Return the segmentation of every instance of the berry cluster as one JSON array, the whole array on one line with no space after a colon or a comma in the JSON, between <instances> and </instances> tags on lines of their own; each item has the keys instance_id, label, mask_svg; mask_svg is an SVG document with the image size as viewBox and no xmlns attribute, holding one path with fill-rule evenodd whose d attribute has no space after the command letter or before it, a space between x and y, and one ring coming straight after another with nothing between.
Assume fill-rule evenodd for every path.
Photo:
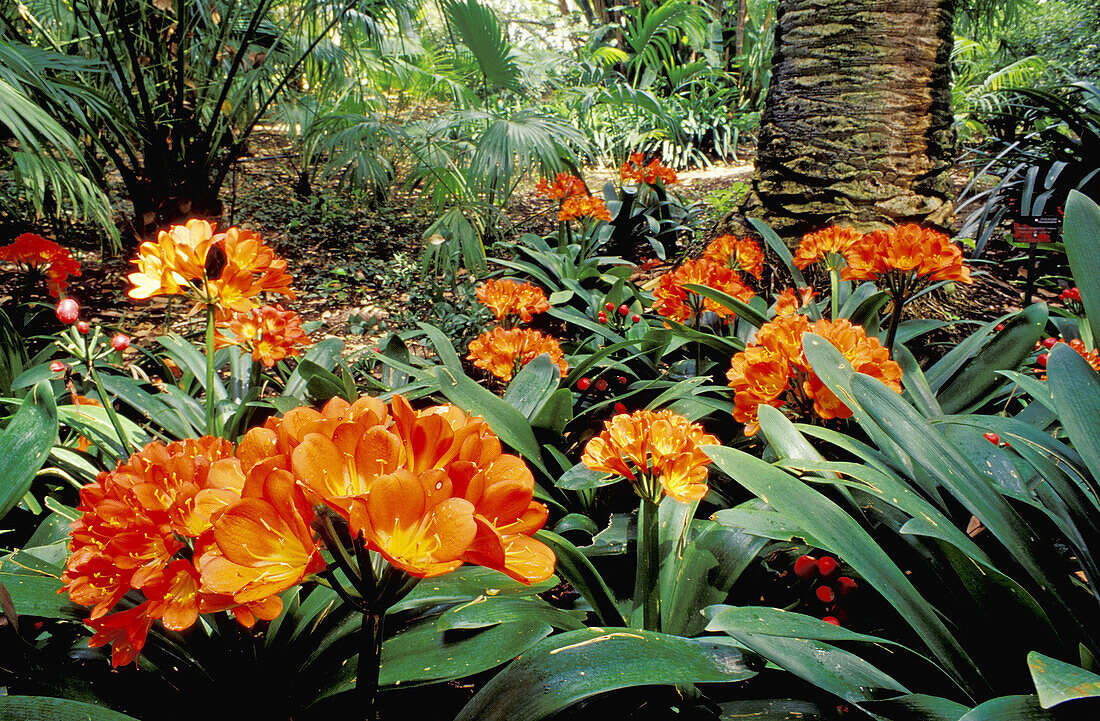
<instances>
[{"instance_id":1,"label":"berry cluster","mask_svg":"<svg viewBox=\"0 0 1100 721\"><path fill-rule=\"evenodd\" d=\"M827 614L821 620L838 626L847 620L848 613L841 605L841 599L853 596L858 589L858 583L848 576L840 575L840 564L834 557L827 556L817 559L809 555L802 555L796 559L793 569L794 574L801 579L811 581L820 578L813 586L815 599L825 605Z\"/></svg>"},{"instance_id":2,"label":"berry cluster","mask_svg":"<svg viewBox=\"0 0 1100 721\"><path fill-rule=\"evenodd\" d=\"M59 321L67 325L75 325L76 330L82 335L86 335L90 332L91 328L88 322L79 319L80 307L77 301L71 298L65 298L58 303L55 310L55 314ZM119 352L126 350L130 344L130 338L124 334L118 333L111 338L110 344L113 349Z\"/></svg>"},{"instance_id":3,"label":"berry cluster","mask_svg":"<svg viewBox=\"0 0 1100 721\"><path fill-rule=\"evenodd\" d=\"M1072 287L1062 291L1059 296L1059 300L1072 312L1079 314L1083 311L1082 300L1080 291L1078 287Z\"/></svg>"},{"instance_id":4,"label":"berry cluster","mask_svg":"<svg viewBox=\"0 0 1100 721\"><path fill-rule=\"evenodd\" d=\"M612 385L606 378L599 376L593 379L586 376L579 379L576 384L577 390L586 395L593 396L601 396L608 393ZM620 375L613 379L614 384L621 389L626 387L629 383L629 379L626 376ZM626 406L620 402L616 402L613 407L614 414L619 414L628 412Z\"/></svg>"},{"instance_id":5,"label":"berry cluster","mask_svg":"<svg viewBox=\"0 0 1100 721\"><path fill-rule=\"evenodd\" d=\"M609 324L616 327L624 327L627 316L630 316L630 323L637 323L641 321L641 316L636 313L631 314L631 310L629 306L625 304L619 305L618 308L611 302L606 302L604 309L597 312L597 321L602 324Z\"/></svg>"}]
</instances>

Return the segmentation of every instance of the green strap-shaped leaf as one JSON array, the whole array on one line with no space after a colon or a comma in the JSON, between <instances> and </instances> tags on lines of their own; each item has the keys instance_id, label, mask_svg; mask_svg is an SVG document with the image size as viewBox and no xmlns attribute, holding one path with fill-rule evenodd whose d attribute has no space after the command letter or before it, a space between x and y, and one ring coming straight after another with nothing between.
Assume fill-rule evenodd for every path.
<instances>
[{"instance_id":1,"label":"green strap-shaped leaf","mask_svg":"<svg viewBox=\"0 0 1100 721\"><path fill-rule=\"evenodd\" d=\"M694 292L732 311L740 318L758 328L769 321L764 314L740 300L724 292L702 285L689 283L682 286L685 290Z\"/></svg>"},{"instance_id":2,"label":"green strap-shaped leaf","mask_svg":"<svg viewBox=\"0 0 1100 721\"><path fill-rule=\"evenodd\" d=\"M866 709L892 721L958 721L969 709L961 704L948 699L921 694L910 694L891 699L869 702L864 705Z\"/></svg>"},{"instance_id":3,"label":"green strap-shaped leaf","mask_svg":"<svg viewBox=\"0 0 1100 721\"><path fill-rule=\"evenodd\" d=\"M934 610L879 544L847 513L825 496L783 471L753 456L732 448L710 446L703 449L718 467L781 514L791 517L831 550L838 554L861 576L876 589L921 636L934 654L963 686L980 689L986 685L974 663Z\"/></svg>"},{"instance_id":4,"label":"green strap-shaped leaf","mask_svg":"<svg viewBox=\"0 0 1100 721\"><path fill-rule=\"evenodd\" d=\"M1005 696L989 700L972 709L962 716L958 721L1056 721L1057 717L1051 712L1043 709L1039 704L1038 698L1033 695L1017 695L1015 696Z\"/></svg>"},{"instance_id":5,"label":"green strap-shaped leaf","mask_svg":"<svg viewBox=\"0 0 1100 721\"><path fill-rule=\"evenodd\" d=\"M31 696L0 696L0 721L137 721L132 717L100 706L68 699Z\"/></svg>"},{"instance_id":6,"label":"green strap-shaped leaf","mask_svg":"<svg viewBox=\"0 0 1100 721\"><path fill-rule=\"evenodd\" d=\"M1060 342L1051 349L1048 361L1048 383L1058 415L1074 447L1082 457L1093 478L1100 479L1100 378L1084 358L1066 344Z\"/></svg>"},{"instance_id":7,"label":"green strap-shaped leaf","mask_svg":"<svg viewBox=\"0 0 1100 721\"><path fill-rule=\"evenodd\" d=\"M536 533L537 538L552 548L557 559L556 570L566 580L589 602L603 625L611 626L623 626L626 622L614 599L612 592L589 559L565 538L549 531L541 530Z\"/></svg>"},{"instance_id":8,"label":"green strap-shaped leaf","mask_svg":"<svg viewBox=\"0 0 1100 721\"><path fill-rule=\"evenodd\" d=\"M1068 663L1031 651L1027 657L1027 662L1040 704L1043 709L1049 709L1068 700L1100 696L1100 676Z\"/></svg>"},{"instance_id":9,"label":"green strap-shaped leaf","mask_svg":"<svg viewBox=\"0 0 1100 721\"><path fill-rule=\"evenodd\" d=\"M545 640L527 651L485 685L462 710L455 721L536 721L546 718L576 702L593 695L617 689L646 685L740 681L754 676L740 650L726 643L691 639L628 628L591 628L564 633Z\"/></svg>"},{"instance_id":10,"label":"green strap-shaped leaf","mask_svg":"<svg viewBox=\"0 0 1100 721\"><path fill-rule=\"evenodd\" d=\"M0 462L4 470L0 477L0 520L17 504L30 488L36 473L42 468L57 438L58 430L57 412L49 383L41 383L33 388L0 436Z\"/></svg>"},{"instance_id":11,"label":"green strap-shaped leaf","mask_svg":"<svg viewBox=\"0 0 1100 721\"><path fill-rule=\"evenodd\" d=\"M1100 338L1100 207L1087 196L1076 190L1071 190L1065 206L1063 234L1067 257L1073 277L1080 291L1082 302L1094 343Z\"/></svg>"}]
</instances>

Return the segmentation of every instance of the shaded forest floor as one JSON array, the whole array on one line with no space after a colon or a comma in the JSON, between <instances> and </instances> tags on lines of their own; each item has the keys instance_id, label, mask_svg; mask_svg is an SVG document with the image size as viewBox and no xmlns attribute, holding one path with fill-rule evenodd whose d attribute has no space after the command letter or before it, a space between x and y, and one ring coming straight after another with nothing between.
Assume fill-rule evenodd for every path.
<instances>
[{"instance_id":1,"label":"shaded forest floor","mask_svg":"<svg viewBox=\"0 0 1100 721\"><path fill-rule=\"evenodd\" d=\"M225 223L256 231L287 260L299 299L285 304L300 313L312 338L341 337L349 352L371 345L389 330L413 327L417 320L435 321L439 313L462 315L473 299L424 279L419 268L429 214L412 195L398 190L383 204L373 204L366 195L339 190L334 184L314 186L312 196L302 197L294 191L299 172L287 140L277 133L263 132L254 136L253 153L241 161L224 189ZM134 336L136 342L145 345L167 325L183 334L200 333L198 318L182 318L183 309L162 297L140 302L128 298L126 276L133 268L129 257L104 255L97 248L76 246L71 246L82 266L83 276L72 279L69 292L85 308L85 317ZM1020 307L1024 273L1022 253L1004 243L990 248L983 260L973 264L977 282L921 301L915 310L923 316L960 324L938 333L934 342L948 343L968 332L965 320L987 320ZM681 182L672 188L685 202L702 204L700 232L682 253L694 257L717 233L718 222L745 192L752 170L751 157L679 173ZM532 186L520 191L506 214L514 225L507 234L523 232L548 233L554 229L556 204L534 195ZM1058 259L1052 256L1035 298L1050 301L1057 297ZM593 191L609 180L618 180L614 168L594 169L585 174ZM9 301L16 279L9 270L0 270L0 303ZM639 270L638 280L665 272L671 264Z\"/></svg>"}]
</instances>

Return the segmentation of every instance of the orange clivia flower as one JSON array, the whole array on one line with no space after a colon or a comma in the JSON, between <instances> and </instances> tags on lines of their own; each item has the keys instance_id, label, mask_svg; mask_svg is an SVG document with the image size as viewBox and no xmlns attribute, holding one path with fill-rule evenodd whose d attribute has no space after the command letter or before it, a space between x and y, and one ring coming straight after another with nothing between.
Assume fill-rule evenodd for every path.
<instances>
[{"instance_id":1,"label":"orange clivia flower","mask_svg":"<svg viewBox=\"0 0 1100 721\"><path fill-rule=\"evenodd\" d=\"M719 444L715 437L705 433L702 427L668 410L655 411L639 410L629 414L618 414L605 422L603 431L587 443L581 461L589 469L623 477L629 480L640 497L658 503L663 493L682 503L688 503L702 498L708 491L706 480L710 461L700 446Z\"/></svg>"},{"instance_id":2,"label":"orange clivia flower","mask_svg":"<svg viewBox=\"0 0 1100 721\"><path fill-rule=\"evenodd\" d=\"M540 288L526 282L518 283L510 279L490 279L477 288L476 295L480 302L492 310L497 321L502 321L509 316L518 316L522 322L529 323L535 314L549 311L550 305L545 294Z\"/></svg>"},{"instance_id":3,"label":"orange clivia flower","mask_svg":"<svg viewBox=\"0 0 1100 721\"><path fill-rule=\"evenodd\" d=\"M18 270L46 277L49 294L58 299L68 286L67 276L81 276L80 264L71 255L69 251L54 242L32 233L25 233L16 237L11 244L0 248L0 261L13 262Z\"/></svg>"},{"instance_id":4,"label":"orange clivia flower","mask_svg":"<svg viewBox=\"0 0 1100 721\"><path fill-rule=\"evenodd\" d=\"M275 363L288 357L299 355L301 348L311 345L312 341L302 329L300 316L295 311L286 311L281 305L269 306L252 309L245 313L236 313L226 326L235 338L229 338L219 333L215 338L215 348L237 345L251 353L254 362L261 362L270 369Z\"/></svg>"},{"instance_id":5,"label":"orange clivia flower","mask_svg":"<svg viewBox=\"0 0 1100 721\"><path fill-rule=\"evenodd\" d=\"M644 154L639 152L630 155L620 168L620 177L622 182L632 181L644 184L654 185L660 182L666 185L674 184L678 182L676 171L663 165L658 158L652 159L647 165L644 161Z\"/></svg>"},{"instance_id":6,"label":"orange clivia flower","mask_svg":"<svg viewBox=\"0 0 1100 721\"><path fill-rule=\"evenodd\" d=\"M536 185L536 193L552 200L562 200L579 195L588 195L588 191L583 181L577 177L565 172L559 172L552 184L547 183L546 178L540 178Z\"/></svg>"},{"instance_id":7,"label":"orange clivia flower","mask_svg":"<svg viewBox=\"0 0 1100 721\"><path fill-rule=\"evenodd\" d=\"M222 316L230 311L246 312L259 305L259 296L263 293L282 294L294 299L295 295L290 287L291 277L285 273L286 262L278 257L254 233L233 227L216 235L214 226L203 220L191 219L184 225L178 225L159 233L156 242L142 242L134 262L138 270L127 277L133 285L129 293L131 298L144 299L159 295L188 295L195 304L194 310L204 305L215 305Z\"/></svg>"},{"instance_id":8,"label":"orange clivia flower","mask_svg":"<svg viewBox=\"0 0 1100 721\"><path fill-rule=\"evenodd\" d=\"M505 381L509 381L519 369L543 353L548 353L552 362L558 365L562 377L568 372L568 365L557 340L550 336L545 336L537 330L497 328L482 334L475 340L470 342L468 359L473 361L475 366L486 370Z\"/></svg>"},{"instance_id":9,"label":"orange clivia flower","mask_svg":"<svg viewBox=\"0 0 1100 721\"><path fill-rule=\"evenodd\" d=\"M74 603L92 607L88 622L97 632L92 645L114 644L113 661L116 665L132 661L140 651L152 622L159 620L171 630L183 630L196 620L202 591L198 584L198 569L193 566L191 550L197 539L211 529L214 516L239 497L245 481L231 443L210 436L167 444L151 443L109 473L100 473L96 481L81 488L80 518L72 524L69 547L71 552L62 575L63 587ZM139 591L145 599L138 609L109 614L113 607L130 591Z\"/></svg>"},{"instance_id":10,"label":"orange clivia flower","mask_svg":"<svg viewBox=\"0 0 1100 721\"><path fill-rule=\"evenodd\" d=\"M787 317L797 315L801 309L810 306L813 302L816 292L808 286L798 290L788 287L776 296L775 308L775 315L779 317Z\"/></svg>"},{"instance_id":11,"label":"orange clivia flower","mask_svg":"<svg viewBox=\"0 0 1100 721\"><path fill-rule=\"evenodd\" d=\"M753 291L741 281L740 276L727 266L718 264L706 259L687 261L675 270L660 276L654 295L653 310L665 317L680 322L697 319L700 312L709 311L724 319L734 316L734 312L720 304L682 287L686 284L703 285L723 292L744 302L748 302L754 295Z\"/></svg>"},{"instance_id":12,"label":"orange clivia flower","mask_svg":"<svg viewBox=\"0 0 1100 721\"><path fill-rule=\"evenodd\" d=\"M838 348L856 371L876 378L897 392L901 392L901 369L877 339L866 335L863 328L843 319L835 321L819 320L812 324L803 315L779 316L760 328L754 341L743 351L733 356L727 378L735 393L733 418L744 425L745 435L753 435L759 430L758 409L762 404L778 408L787 407L797 415L809 415L811 411L822 419L849 418L852 411L830 391L813 371L803 353L802 333L810 332L821 336Z\"/></svg>"},{"instance_id":13,"label":"orange clivia flower","mask_svg":"<svg viewBox=\"0 0 1100 721\"><path fill-rule=\"evenodd\" d=\"M961 250L943 233L914 224L906 224L891 229L874 231L863 236L861 240L849 248L846 267L842 272L842 278L853 280L885 280L892 287L901 284L909 293L921 280L972 283L969 268L963 264Z\"/></svg>"},{"instance_id":14,"label":"orange clivia flower","mask_svg":"<svg viewBox=\"0 0 1100 721\"><path fill-rule=\"evenodd\" d=\"M829 270L834 271L843 267L847 253L864 238L863 234L849 227L843 226L831 226L822 230L804 235L794 257L795 266L802 269L815 262L823 261Z\"/></svg>"},{"instance_id":15,"label":"orange clivia flower","mask_svg":"<svg viewBox=\"0 0 1100 721\"><path fill-rule=\"evenodd\" d=\"M764 260L764 255L757 243L750 238L740 239L732 235L721 235L709 244L704 251L703 257L719 265L725 265L734 270L750 274L758 279L762 276Z\"/></svg>"},{"instance_id":16,"label":"orange clivia flower","mask_svg":"<svg viewBox=\"0 0 1100 721\"><path fill-rule=\"evenodd\" d=\"M611 217L603 199L587 194L582 195L573 195L568 197L562 202L559 214L559 221L578 220L585 217L589 217L598 220L610 221Z\"/></svg>"}]
</instances>

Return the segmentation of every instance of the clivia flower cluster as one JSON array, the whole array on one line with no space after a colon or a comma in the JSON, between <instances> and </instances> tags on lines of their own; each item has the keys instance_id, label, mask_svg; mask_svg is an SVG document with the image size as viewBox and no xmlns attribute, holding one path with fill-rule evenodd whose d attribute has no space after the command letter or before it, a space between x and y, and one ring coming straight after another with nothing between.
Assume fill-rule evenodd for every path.
<instances>
[{"instance_id":1,"label":"clivia flower cluster","mask_svg":"<svg viewBox=\"0 0 1100 721\"><path fill-rule=\"evenodd\" d=\"M68 276L81 276L80 263L74 259L69 251L56 243L33 233L25 233L16 237L9 245L0 247L0 260L14 263L17 269L31 274L45 277L50 295L55 298L60 298L68 286Z\"/></svg>"},{"instance_id":2,"label":"clivia flower cluster","mask_svg":"<svg viewBox=\"0 0 1100 721\"><path fill-rule=\"evenodd\" d=\"M654 158L646 163L644 153L638 152L630 155L620 168L620 177L622 182L632 181L642 184L654 185L659 182L668 185L678 183L678 178L675 170L663 165L659 158Z\"/></svg>"},{"instance_id":3,"label":"clivia flower cluster","mask_svg":"<svg viewBox=\"0 0 1100 721\"><path fill-rule=\"evenodd\" d=\"M311 345L312 341L302 328L300 315L293 311L286 310L280 305L266 305L243 313L237 313L223 326L229 330L233 337L218 333L215 337L215 347L219 348L234 345L242 348L251 354L253 361L271 368L279 361L299 354L302 348Z\"/></svg>"},{"instance_id":4,"label":"clivia flower cluster","mask_svg":"<svg viewBox=\"0 0 1100 721\"><path fill-rule=\"evenodd\" d=\"M1049 352L1057 343L1065 343L1089 363L1094 371L1100 372L1100 348L1087 349L1083 341L1077 338L1066 340L1062 338L1056 339L1052 337L1044 339L1041 346ZM1040 380L1047 380L1047 375L1045 371L1049 357L1049 353L1042 353L1037 356L1036 361Z\"/></svg>"},{"instance_id":5,"label":"clivia flower cluster","mask_svg":"<svg viewBox=\"0 0 1100 721\"><path fill-rule=\"evenodd\" d=\"M587 443L581 460L588 469L620 476L630 481L636 493L642 498L656 504L664 493L682 504L701 499L708 491L706 482L710 460L702 450L702 446L719 444L717 438L704 432L702 427L668 410L652 411L642 409L629 414L621 413L606 421L602 432Z\"/></svg>"},{"instance_id":6,"label":"clivia flower cluster","mask_svg":"<svg viewBox=\"0 0 1100 721\"><path fill-rule=\"evenodd\" d=\"M757 280L761 279L764 263L764 255L757 243L750 238L738 238L732 235L721 235L711 242L704 250L703 258L719 265L726 266L733 270L754 276Z\"/></svg>"},{"instance_id":7,"label":"clivia flower cluster","mask_svg":"<svg viewBox=\"0 0 1100 721\"><path fill-rule=\"evenodd\" d=\"M822 319L811 324L805 316L795 315L775 319L760 328L754 341L743 351L733 356L727 378L735 393L734 419L744 424L745 435L753 435L759 430L758 409L762 404L779 408L786 407L801 415L808 415L811 410L822 419L849 418L853 413L821 380L813 371L803 352L802 336L807 332L815 333L832 343L850 362L854 371L875 377L897 392L901 392L901 368L876 338L867 336L863 328L844 319L832 321Z\"/></svg>"},{"instance_id":8,"label":"clivia flower cluster","mask_svg":"<svg viewBox=\"0 0 1100 721\"><path fill-rule=\"evenodd\" d=\"M80 518L73 522L63 588L75 603L92 607L87 623L95 632L90 646L112 645L112 664L121 666L137 659L154 621L179 632L192 626L201 614L230 611L244 627L278 616L283 606L279 594L317 573L333 579L320 550L356 537L406 579L437 576L468 562L499 570L522 582L533 583L550 577L555 561L552 550L531 536L546 521L547 507L533 500L534 478L522 460L506 453L481 417L471 417L451 405L415 411L402 396L395 396L390 406L366 396L351 404L335 398L320 411L301 407L248 432L236 449L227 441L207 436L162 445L155 441L81 490Z\"/></svg>"},{"instance_id":9,"label":"clivia flower cluster","mask_svg":"<svg viewBox=\"0 0 1100 721\"><path fill-rule=\"evenodd\" d=\"M549 310L550 306L544 292L530 283L518 283L510 279L490 279L476 290L477 299L492 310L500 326L482 334L468 345L469 359L477 366L508 382L525 365L543 353L549 354L551 361L558 366L562 377L568 372L568 365L557 340L534 329L512 327L517 319L525 323L530 322L534 315Z\"/></svg>"},{"instance_id":10,"label":"clivia flower cluster","mask_svg":"<svg viewBox=\"0 0 1100 721\"><path fill-rule=\"evenodd\" d=\"M662 275L654 292L653 310L666 318L682 323L688 321L697 323L701 313L708 311L716 313L721 319L727 319L735 315L729 308L684 287L687 284L703 285L723 292L744 302L748 302L755 295L752 289L743 282L739 274L726 265L703 258L685 262L675 270Z\"/></svg>"},{"instance_id":11,"label":"clivia flower cluster","mask_svg":"<svg viewBox=\"0 0 1100 721\"><path fill-rule=\"evenodd\" d=\"M536 193L552 200L560 200L558 221L563 222L589 217L598 220L610 221L611 217L603 200L590 194L582 180L568 173L558 173L553 184L549 184L545 179L540 179L536 184Z\"/></svg>"}]
</instances>

